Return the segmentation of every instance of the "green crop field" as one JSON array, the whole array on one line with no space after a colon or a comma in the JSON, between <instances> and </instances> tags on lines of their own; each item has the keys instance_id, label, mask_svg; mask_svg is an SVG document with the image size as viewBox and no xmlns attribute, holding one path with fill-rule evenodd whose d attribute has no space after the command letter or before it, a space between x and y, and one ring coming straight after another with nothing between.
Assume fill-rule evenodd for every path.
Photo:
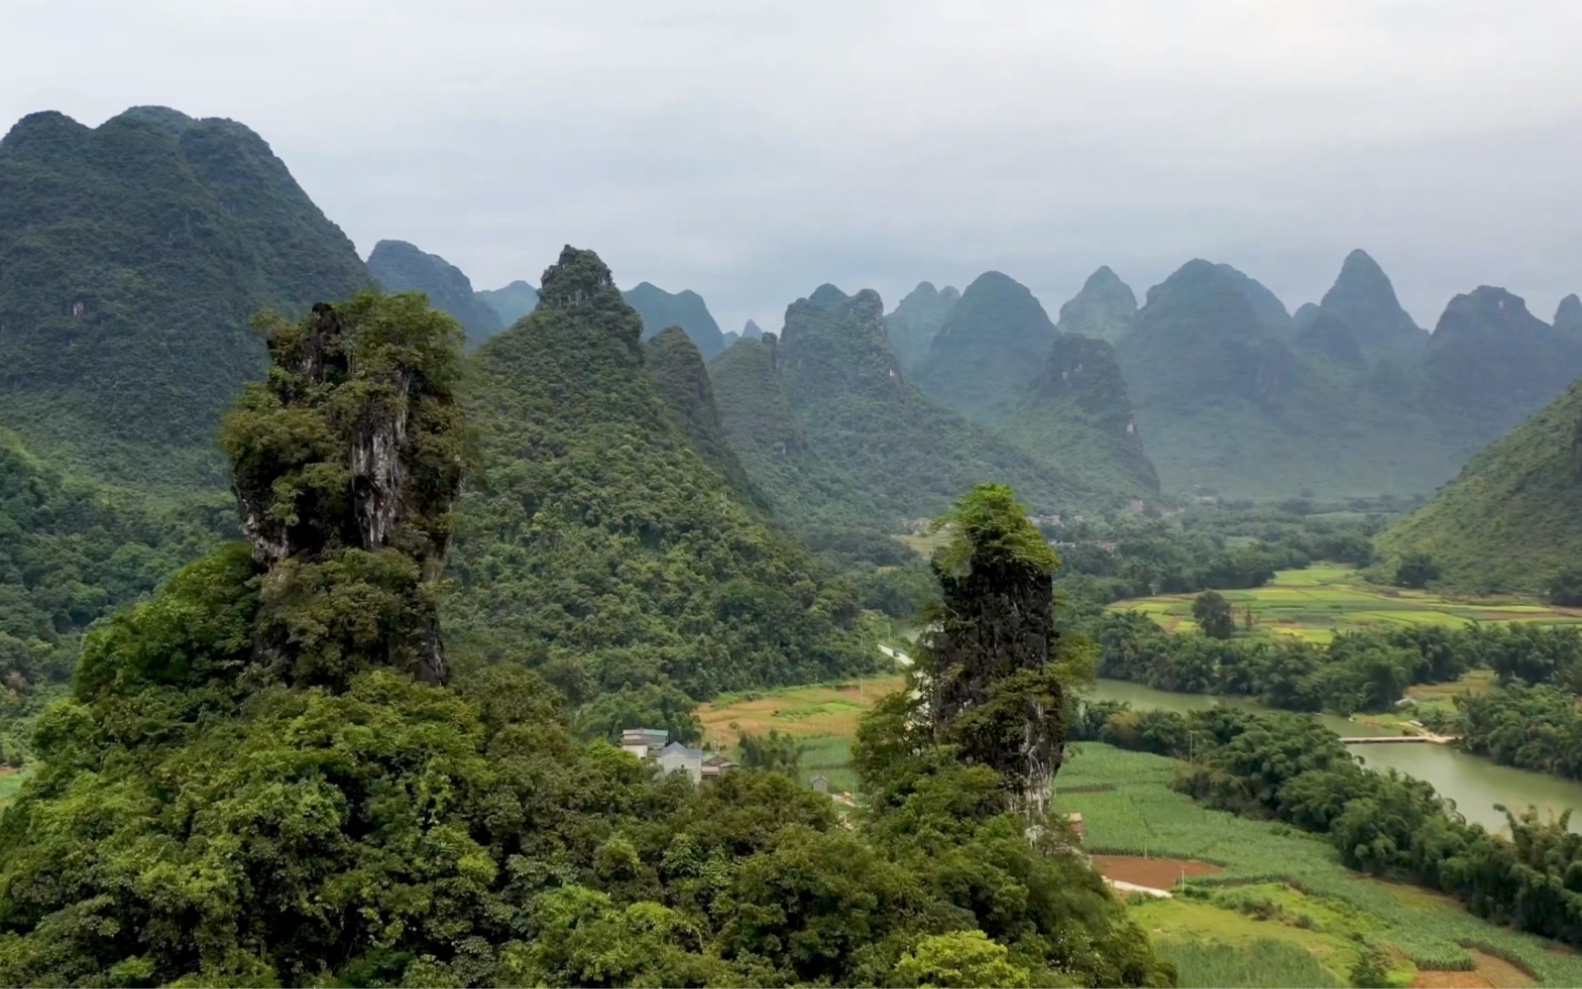
<instances>
[{"instance_id":1,"label":"green crop field","mask_svg":"<svg viewBox=\"0 0 1582 989\"><path fill-rule=\"evenodd\" d=\"M1134 913L1171 958L1182 966L1183 985L1344 985L1365 937L1394 950L1396 982L1435 985L1434 972L1459 972L1461 978L1513 961L1548 985L1582 985L1582 956L1557 950L1552 943L1483 922L1446 897L1422 889L1377 881L1347 870L1325 840L1273 823L1246 819L1206 809L1168 788L1177 765L1173 760L1085 742L1068 759L1057 778L1056 808L1083 814L1087 846L1091 852L1207 862L1223 868L1219 874L1187 877L1174 899L1135 901ZM1277 970L1235 966L1265 940L1287 946L1256 948L1262 954L1285 959ZM1315 981L1289 948L1301 948L1329 973L1329 983Z\"/></svg>"},{"instance_id":2,"label":"green crop field","mask_svg":"<svg viewBox=\"0 0 1582 989\"><path fill-rule=\"evenodd\" d=\"M1258 630L1267 635L1292 635L1316 642L1327 642L1337 631L1431 625L1455 627L1486 622L1519 622L1546 625L1582 625L1582 609L1553 608L1524 598L1450 598L1427 591L1417 591L1369 584L1354 568L1324 564L1301 570L1280 571L1270 584L1258 589L1221 591L1232 603L1239 618L1244 608L1251 608ZM1118 610L1140 610L1170 630L1183 632L1196 628L1190 618L1193 594L1178 594L1120 601L1109 606Z\"/></svg>"}]
</instances>

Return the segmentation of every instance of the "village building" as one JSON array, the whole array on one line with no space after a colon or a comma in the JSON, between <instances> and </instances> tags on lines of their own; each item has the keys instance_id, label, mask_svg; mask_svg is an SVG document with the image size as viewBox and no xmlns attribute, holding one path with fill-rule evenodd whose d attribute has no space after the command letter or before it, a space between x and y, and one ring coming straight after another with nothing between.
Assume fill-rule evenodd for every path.
<instances>
[{"instance_id":1,"label":"village building","mask_svg":"<svg viewBox=\"0 0 1582 989\"><path fill-rule=\"evenodd\" d=\"M684 772L695 784L718 779L737 765L724 756L704 749L687 746L679 742L668 742L668 731L653 729L627 729L622 732L620 747L641 760L653 762L659 766L663 776L675 772Z\"/></svg>"}]
</instances>

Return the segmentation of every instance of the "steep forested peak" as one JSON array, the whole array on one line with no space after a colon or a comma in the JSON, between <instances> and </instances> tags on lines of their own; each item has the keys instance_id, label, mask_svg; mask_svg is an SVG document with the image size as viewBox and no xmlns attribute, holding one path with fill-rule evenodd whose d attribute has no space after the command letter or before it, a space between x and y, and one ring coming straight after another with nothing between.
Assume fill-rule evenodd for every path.
<instances>
[{"instance_id":1,"label":"steep forested peak","mask_svg":"<svg viewBox=\"0 0 1582 989\"><path fill-rule=\"evenodd\" d=\"M889 395L898 388L902 379L899 363L887 340L884 326L882 301L876 292L866 288L853 296L834 299L839 290L826 284L808 298L800 299L787 308L784 328L777 342L770 343L778 366L785 371L793 393L826 393L858 392Z\"/></svg>"},{"instance_id":2,"label":"steep forested peak","mask_svg":"<svg viewBox=\"0 0 1582 989\"><path fill-rule=\"evenodd\" d=\"M537 307L539 297L537 289L526 281L517 280L502 288L494 290L480 290L475 293L476 297L495 311L505 325L510 326Z\"/></svg>"},{"instance_id":3,"label":"steep forested peak","mask_svg":"<svg viewBox=\"0 0 1582 989\"><path fill-rule=\"evenodd\" d=\"M1320 310L1347 325L1360 350L1372 352L1384 347L1426 343L1427 337L1400 305L1389 278L1375 260L1358 248L1346 256L1336 281L1320 301Z\"/></svg>"},{"instance_id":4,"label":"steep forested peak","mask_svg":"<svg viewBox=\"0 0 1582 989\"><path fill-rule=\"evenodd\" d=\"M1299 345L1305 349L1325 356L1345 364L1361 366L1365 361L1364 335L1355 328L1354 324L1328 309L1320 308L1311 318L1301 325L1298 334Z\"/></svg>"},{"instance_id":5,"label":"steep forested peak","mask_svg":"<svg viewBox=\"0 0 1582 989\"><path fill-rule=\"evenodd\" d=\"M376 244L367 261L368 268L383 291L393 294L416 291L424 293L434 307L454 317L464 328L470 345L475 346L501 331L506 323L493 307L479 298L466 274L439 255L426 253L411 243L397 240L381 240Z\"/></svg>"},{"instance_id":6,"label":"steep forested peak","mask_svg":"<svg viewBox=\"0 0 1582 989\"><path fill-rule=\"evenodd\" d=\"M1568 295L1560 301L1553 322L1554 327L1565 332L1582 334L1582 300L1574 293Z\"/></svg>"},{"instance_id":7,"label":"steep forested peak","mask_svg":"<svg viewBox=\"0 0 1582 989\"><path fill-rule=\"evenodd\" d=\"M751 319L747 319L738 336L742 339L759 339L764 335L764 331Z\"/></svg>"},{"instance_id":8,"label":"steep forested peak","mask_svg":"<svg viewBox=\"0 0 1582 989\"><path fill-rule=\"evenodd\" d=\"M1079 293L1061 307L1057 327L1059 332L1077 334L1097 339L1115 341L1128 331L1137 312L1137 301L1132 289L1107 266L1101 266L1088 278Z\"/></svg>"},{"instance_id":9,"label":"steep forested peak","mask_svg":"<svg viewBox=\"0 0 1582 989\"><path fill-rule=\"evenodd\" d=\"M1042 353L1054 338L1055 329L1045 310L1028 288L1003 273L991 271L981 275L970 284L950 311L936 339L936 344L981 343L1037 346Z\"/></svg>"},{"instance_id":10,"label":"steep forested peak","mask_svg":"<svg viewBox=\"0 0 1582 989\"><path fill-rule=\"evenodd\" d=\"M960 295L960 291L948 286L941 291L925 280L904 297L893 312L886 316L886 328L892 346L905 367L910 368L916 364L928 353L933 340Z\"/></svg>"},{"instance_id":11,"label":"steep forested peak","mask_svg":"<svg viewBox=\"0 0 1582 989\"><path fill-rule=\"evenodd\" d=\"M761 509L768 509L768 502L751 482L727 439L716 402L708 369L697 347L681 328L672 326L649 339L645 346L645 364L656 391L675 415L677 424L701 457L719 472L742 501Z\"/></svg>"},{"instance_id":12,"label":"steep forested peak","mask_svg":"<svg viewBox=\"0 0 1582 989\"><path fill-rule=\"evenodd\" d=\"M1503 288L1484 285L1468 293L1458 294L1448 303L1433 332L1433 342L1436 346L1471 336L1499 339L1519 338L1523 335L1542 337L1552 328L1528 311L1525 300Z\"/></svg>"},{"instance_id":13,"label":"steep forested peak","mask_svg":"<svg viewBox=\"0 0 1582 989\"><path fill-rule=\"evenodd\" d=\"M724 350L725 341L718 325L701 296L690 290L672 294L645 281L623 293L626 303L636 310L642 321L644 338L650 338L670 326L678 326L691 338L705 358L709 358Z\"/></svg>"},{"instance_id":14,"label":"steep forested peak","mask_svg":"<svg viewBox=\"0 0 1582 989\"><path fill-rule=\"evenodd\" d=\"M824 309L832 309L841 305L851 298L842 290L830 283L823 283L805 300L815 306Z\"/></svg>"},{"instance_id":15,"label":"steep forested peak","mask_svg":"<svg viewBox=\"0 0 1582 989\"><path fill-rule=\"evenodd\" d=\"M90 129L56 112L28 115L0 143L0 327L0 417L41 453L64 456L87 469L127 481L223 482L211 441L223 409L243 383L264 373L264 346L246 324L263 307L300 314L316 301L349 296L369 286L369 275L350 240L316 208L261 137L235 121L191 118L165 108L134 108Z\"/></svg>"},{"instance_id":16,"label":"steep forested peak","mask_svg":"<svg viewBox=\"0 0 1582 989\"><path fill-rule=\"evenodd\" d=\"M1038 371L1057 333L1042 306L1027 288L1002 273L990 271L974 280L949 310L924 359L917 364L913 375L920 388L929 396L973 420L990 426L1009 415Z\"/></svg>"},{"instance_id":17,"label":"steep forested peak","mask_svg":"<svg viewBox=\"0 0 1582 989\"><path fill-rule=\"evenodd\" d=\"M1246 278L1227 266L1195 259L1186 263L1163 282L1149 289L1145 304L1139 311L1135 330L1127 344L1141 343L1137 336L1146 329L1152 334L1175 331L1177 314L1193 312L1202 317L1199 329L1216 336L1249 339L1268 335L1269 325L1258 314L1244 287Z\"/></svg>"}]
</instances>

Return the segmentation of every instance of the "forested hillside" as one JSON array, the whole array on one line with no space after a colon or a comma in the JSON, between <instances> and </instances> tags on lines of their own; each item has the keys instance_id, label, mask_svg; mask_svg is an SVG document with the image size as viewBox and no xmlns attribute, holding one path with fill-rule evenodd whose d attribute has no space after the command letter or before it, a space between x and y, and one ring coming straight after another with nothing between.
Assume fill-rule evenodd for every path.
<instances>
[{"instance_id":1,"label":"forested hillside","mask_svg":"<svg viewBox=\"0 0 1582 989\"><path fill-rule=\"evenodd\" d=\"M1045 510L1073 502L1078 484L1068 472L1043 467L1013 445L926 398L906 377L888 343L880 298L869 289L849 298L831 285L788 307L784 335L772 344L741 341L710 367L726 432L760 487L797 519L842 520L893 532L900 519L936 514L958 492L983 477L1009 478L1032 505Z\"/></svg>"},{"instance_id":2,"label":"forested hillside","mask_svg":"<svg viewBox=\"0 0 1582 989\"><path fill-rule=\"evenodd\" d=\"M859 610L853 594L739 500L723 475L702 458L645 373L640 318L623 300L596 254L568 248L543 277L539 307L481 350L466 407L480 434L483 469L462 507L452 573L460 586L449 602L456 628L491 651L542 669L577 702L621 691L661 691L673 684L699 698L720 690L825 679L869 669L879 656L861 632Z\"/></svg>"},{"instance_id":3,"label":"forested hillside","mask_svg":"<svg viewBox=\"0 0 1582 989\"><path fill-rule=\"evenodd\" d=\"M1158 476L1146 453L1114 350L1108 342L1073 334L1061 334L1056 340L1043 370L1014 414L1002 425L1002 434L1042 463L1047 464L1081 492L1081 503L1092 506L1112 506L1124 497L1156 502L1160 494Z\"/></svg>"},{"instance_id":4,"label":"forested hillside","mask_svg":"<svg viewBox=\"0 0 1582 989\"><path fill-rule=\"evenodd\" d=\"M1107 266L1101 266L1087 279L1079 293L1061 307L1056 329L1063 334L1076 334L1113 343L1124 337L1130 329L1138 308L1133 290Z\"/></svg>"},{"instance_id":5,"label":"forested hillside","mask_svg":"<svg viewBox=\"0 0 1582 989\"><path fill-rule=\"evenodd\" d=\"M685 332L678 327L671 327L649 339L644 349L644 363L656 392L674 414L676 423L698 454L726 480L732 491L743 504L767 511L768 501L751 480L731 446L721 422L707 368L699 351Z\"/></svg>"},{"instance_id":6,"label":"forested hillside","mask_svg":"<svg viewBox=\"0 0 1582 989\"><path fill-rule=\"evenodd\" d=\"M1582 551L1582 383L1577 382L1545 408L1473 458L1450 484L1422 507L1384 532L1377 543L1389 566L1412 554L1428 554L1447 585L1470 591L1543 591L1563 572L1576 570Z\"/></svg>"},{"instance_id":7,"label":"forested hillside","mask_svg":"<svg viewBox=\"0 0 1582 989\"><path fill-rule=\"evenodd\" d=\"M233 120L195 119L165 108L139 106L90 129L54 111L28 115L0 141L0 422L22 436L33 452L118 483L222 487L225 473L211 441L223 411L243 383L264 373L264 347L247 323L261 307L300 313L320 299L344 297L367 286L369 277L351 242L306 196L260 136Z\"/></svg>"},{"instance_id":8,"label":"forested hillside","mask_svg":"<svg viewBox=\"0 0 1582 989\"><path fill-rule=\"evenodd\" d=\"M960 291L950 286L938 290L931 282L924 281L902 298L895 310L885 317L887 337L903 369L910 371L927 355L934 339L952 308L961 296Z\"/></svg>"},{"instance_id":9,"label":"forested hillside","mask_svg":"<svg viewBox=\"0 0 1582 989\"><path fill-rule=\"evenodd\" d=\"M954 304L950 305L927 353L912 371L918 386L928 397L976 422L987 425L997 424L1009 416L1047 360L1056 332L1043 307L1027 288L1000 272L987 272L973 281Z\"/></svg>"},{"instance_id":10,"label":"forested hillside","mask_svg":"<svg viewBox=\"0 0 1582 989\"><path fill-rule=\"evenodd\" d=\"M1117 349L1140 431L1165 488L1179 493L1204 488L1230 497L1283 498L1304 492L1343 497L1363 493L1411 494L1430 489L1456 470L1455 444L1406 388L1387 373L1357 372L1344 363L1293 345L1294 327L1282 330L1271 305L1262 314L1249 298L1254 283L1225 266L1193 260L1149 292L1147 301Z\"/></svg>"},{"instance_id":11,"label":"forested hillside","mask_svg":"<svg viewBox=\"0 0 1582 989\"><path fill-rule=\"evenodd\" d=\"M497 311L485 300L479 299L465 273L438 255L430 254L405 241L381 240L376 244L367 261L368 268L381 290L391 294L421 292L428 296L433 306L457 319L465 329L469 346L476 346L499 332L506 325Z\"/></svg>"}]
</instances>

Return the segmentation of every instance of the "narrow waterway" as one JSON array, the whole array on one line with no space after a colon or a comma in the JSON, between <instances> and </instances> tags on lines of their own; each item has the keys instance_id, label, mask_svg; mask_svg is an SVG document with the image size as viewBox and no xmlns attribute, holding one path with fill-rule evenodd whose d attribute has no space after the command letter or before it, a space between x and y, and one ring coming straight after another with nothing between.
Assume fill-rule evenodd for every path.
<instances>
[{"instance_id":1,"label":"narrow waterway","mask_svg":"<svg viewBox=\"0 0 1582 989\"><path fill-rule=\"evenodd\" d=\"M1577 809L1569 828L1582 833L1582 784L1528 771L1504 767L1442 744L1362 745L1354 750L1365 766L1380 770L1391 768L1430 783L1443 796L1454 801L1457 809L1466 819L1496 830L1505 828L1505 814L1494 807L1501 803L1516 814L1529 805L1536 806L1543 815L1557 815L1568 807ZM1205 708L1218 703L1259 711L1265 708L1249 699L1164 692L1124 681L1099 680L1094 695L1097 699L1128 702L1136 709L1155 708L1183 712ZM1397 734L1391 730L1362 725L1329 715L1313 715L1329 728L1344 736Z\"/></svg>"}]
</instances>

